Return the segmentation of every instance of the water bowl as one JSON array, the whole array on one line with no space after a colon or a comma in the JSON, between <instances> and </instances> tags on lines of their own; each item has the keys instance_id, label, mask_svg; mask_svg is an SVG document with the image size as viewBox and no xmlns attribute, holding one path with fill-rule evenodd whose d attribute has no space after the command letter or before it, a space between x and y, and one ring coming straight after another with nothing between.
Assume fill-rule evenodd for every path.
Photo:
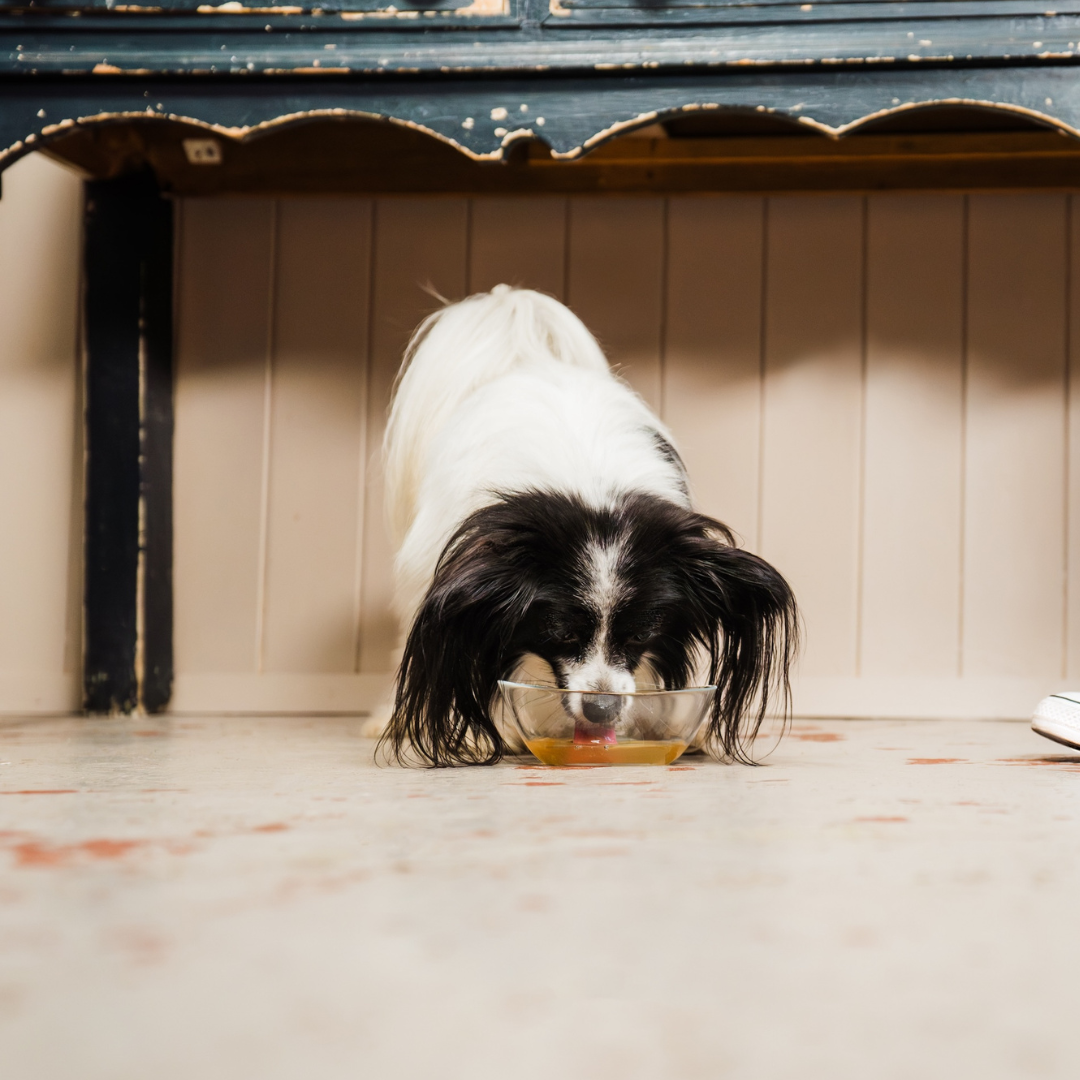
<instances>
[{"instance_id":1,"label":"water bowl","mask_svg":"<svg viewBox=\"0 0 1080 1080\"><path fill-rule=\"evenodd\" d=\"M710 686L677 690L645 689L623 694L569 691L540 685L502 681L498 682L504 702L528 749L545 764L563 766L629 765L664 765L672 763L687 749L709 715L717 688Z\"/></svg>"}]
</instances>

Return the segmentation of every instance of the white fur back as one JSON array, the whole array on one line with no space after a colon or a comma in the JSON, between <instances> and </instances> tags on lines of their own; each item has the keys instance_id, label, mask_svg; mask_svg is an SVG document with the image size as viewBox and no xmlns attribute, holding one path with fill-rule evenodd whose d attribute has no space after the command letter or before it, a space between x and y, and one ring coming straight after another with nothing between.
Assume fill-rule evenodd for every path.
<instances>
[{"instance_id":1,"label":"white fur back","mask_svg":"<svg viewBox=\"0 0 1080 1080\"><path fill-rule=\"evenodd\" d=\"M605 373L610 369L598 344L578 318L557 300L538 292L499 285L489 293L475 295L430 315L413 335L397 385L384 443L388 519L396 545L401 543L415 515L416 500L428 449L460 406L474 392L517 367L536 362L559 363Z\"/></svg>"},{"instance_id":2,"label":"white fur back","mask_svg":"<svg viewBox=\"0 0 1080 1080\"><path fill-rule=\"evenodd\" d=\"M428 319L415 334L396 392L384 446L387 486L387 508L397 550L395 606L406 627L425 593L444 545L462 520L502 494L532 490L556 491L581 498L589 506L604 507L625 492L647 492L689 506L682 469L658 444L657 435L671 442L670 434L642 400L611 371L598 344L577 317L556 300L538 293L501 287L450 306Z\"/></svg>"}]
</instances>

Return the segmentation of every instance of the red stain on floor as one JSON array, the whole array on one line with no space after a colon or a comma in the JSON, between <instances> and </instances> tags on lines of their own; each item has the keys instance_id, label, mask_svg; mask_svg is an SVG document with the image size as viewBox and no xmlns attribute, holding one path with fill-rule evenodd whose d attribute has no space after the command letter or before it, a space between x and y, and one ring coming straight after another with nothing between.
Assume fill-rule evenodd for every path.
<instances>
[{"instance_id":1,"label":"red stain on floor","mask_svg":"<svg viewBox=\"0 0 1080 1080\"><path fill-rule=\"evenodd\" d=\"M84 856L100 860L118 859L144 844L144 841L128 840L95 839L75 844L61 845L50 845L37 841L25 841L12 847L17 867L53 867L64 866Z\"/></svg>"},{"instance_id":2,"label":"red stain on floor","mask_svg":"<svg viewBox=\"0 0 1080 1080\"><path fill-rule=\"evenodd\" d=\"M866 817L857 817L854 821L864 823L902 823L910 821L907 817L901 816L870 816Z\"/></svg>"},{"instance_id":3,"label":"red stain on floor","mask_svg":"<svg viewBox=\"0 0 1080 1080\"><path fill-rule=\"evenodd\" d=\"M1 795L50 795L78 793L77 789L24 789L22 790L12 790L0 791Z\"/></svg>"},{"instance_id":4,"label":"red stain on floor","mask_svg":"<svg viewBox=\"0 0 1080 1080\"><path fill-rule=\"evenodd\" d=\"M83 842L79 845L75 845L76 849L84 852L97 859L113 859L122 857L134 849L142 845L143 841L121 840L98 839Z\"/></svg>"},{"instance_id":5,"label":"red stain on floor","mask_svg":"<svg viewBox=\"0 0 1080 1080\"><path fill-rule=\"evenodd\" d=\"M832 742L845 740L845 736L837 733L820 732L822 733L794 733L790 736L799 741L822 742Z\"/></svg>"},{"instance_id":6,"label":"red stain on floor","mask_svg":"<svg viewBox=\"0 0 1080 1080\"><path fill-rule=\"evenodd\" d=\"M683 771L695 771L697 767L695 766L672 766L668 768L668 772Z\"/></svg>"},{"instance_id":7,"label":"red stain on floor","mask_svg":"<svg viewBox=\"0 0 1080 1080\"><path fill-rule=\"evenodd\" d=\"M565 782L555 781L526 780L523 785L514 785L517 786L528 786L532 787L541 786L565 786Z\"/></svg>"},{"instance_id":8,"label":"red stain on floor","mask_svg":"<svg viewBox=\"0 0 1080 1080\"><path fill-rule=\"evenodd\" d=\"M273 833L286 831L291 827L287 824L282 822L275 822L261 825L254 827L252 831L258 833Z\"/></svg>"},{"instance_id":9,"label":"red stain on floor","mask_svg":"<svg viewBox=\"0 0 1080 1080\"><path fill-rule=\"evenodd\" d=\"M914 765L930 765L956 763L966 763L966 759L952 758L910 758L907 763Z\"/></svg>"}]
</instances>

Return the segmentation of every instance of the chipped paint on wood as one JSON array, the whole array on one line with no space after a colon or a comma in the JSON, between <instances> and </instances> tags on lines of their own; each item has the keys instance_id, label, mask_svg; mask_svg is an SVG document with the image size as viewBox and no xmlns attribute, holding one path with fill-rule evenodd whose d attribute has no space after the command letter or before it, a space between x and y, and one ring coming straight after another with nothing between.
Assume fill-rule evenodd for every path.
<instances>
[{"instance_id":1,"label":"chipped paint on wood","mask_svg":"<svg viewBox=\"0 0 1080 1080\"><path fill-rule=\"evenodd\" d=\"M336 50L313 58L312 49L327 43L308 39L302 63L273 71L296 79L284 84L273 79L149 82L139 68L123 69L112 57L100 58L94 81L6 81L1 92L5 105L0 114L0 167L9 164L37 140L46 140L73 126L126 120L169 119L231 139L244 139L289 124L323 116L379 120L408 127L448 144L475 161L501 161L508 143L541 136L555 160L575 160L613 138L672 116L721 109L754 110L790 120L835 139L890 115L933 106L966 106L1023 116L1072 137L1080 137L1080 87L1072 70L1059 67L978 70L883 69L859 74L798 69L718 77L694 73L682 78L659 72L587 78L501 81L492 79L425 81L400 77L384 84L377 74L362 80L346 60L340 41Z\"/></svg>"},{"instance_id":2,"label":"chipped paint on wood","mask_svg":"<svg viewBox=\"0 0 1080 1080\"><path fill-rule=\"evenodd\" d=\"M386 19L412 21L424 17L428 18L466 16L505 16L509 14L509 0L473 0L468 5L448 10L418 9L400 10L392 5L385 8L368 11L346 11L340 13L340 18L345 21L382 20Z\"/></svg>"},{"instance_id":3,"label":"chipped paint on wood","mask_svg":"<svg viewBox=\"0 0 1080 1080\"><path fill-rule=\"evenodd\" d=\"M628 120L618 122L598 132L568 153L558 154L553 153L553 157L568 159L580 156L584 152L622 133L656 121L660 119L661 114L655 111L640 114Z\"/></svg>"},{"instance_id":4,"label":"chipped paint on wood","mask_svg":"<svg viewBox=\"0 0 1080 1080\"><path fill-rule=\"evenodd\" d=\"M496 16L509 14L509 0L473 0L468 6L456 9L454 14L471 16L476 15Z\"/></svg>"},{"instance_id":5,"label":"chipped paint on wood","mask_svg":"<svg viewBox=\"0 0 1080 1080\"><path fill-rule=\"evenodd\" d=\"M222 14L229 15L233 14L286 15L292 15L303 14L304 8L297 6L247 6L235 0L228 0L228 2L217 5L199 5L196 10L200 14Z\"/></svg>"},{"instance_id":6,"label":"chipped paint on wood","mask_svg":"<svg viewBox=\"0 0 1080 1080\"><path fill-rule=\"evenodd\" d=\"M905 103L871 113L848 124L831 127L819 123L808 117L799 117L800 122L833 137L839 137L854 132L873 121L889 116L933 106L950 106L978 108L1027 117L1045 124L1067 135L1080 138L1080 122L1076 125L1069 124L1048 113L1023 106L973 98L949 97L924 101Z\"/></svg>"},{"instance_id":7,"label":"chipped paint on wood","mask_svg":"<svg viewBox=\"0 0 1080 1080\"><path fill-rule=\"evenodd\" d=\"M503 145L488 153L479 153L427 126L408 119L353 109L330 108L308 110L282 115L257 124L240 127L231 127L207 122L192 116L165 112L141 111L104 113L59 121L44 128L41 134L51 136L74 127L128 120L146 120L149 115L156 119L182 123L207 130L232 141L240 141L294 123L323 118L347 118L382 121L420 132L452 147L474 161L499 161L503 156ZM0 153L0 166L9 163L4 160L9 155L16 154L23 144L36 139L37 135L31 135ZM519 129L507 136L506 143L521 137L530 137L534 134L528 129Z\"/></svg>"}]
</instances>

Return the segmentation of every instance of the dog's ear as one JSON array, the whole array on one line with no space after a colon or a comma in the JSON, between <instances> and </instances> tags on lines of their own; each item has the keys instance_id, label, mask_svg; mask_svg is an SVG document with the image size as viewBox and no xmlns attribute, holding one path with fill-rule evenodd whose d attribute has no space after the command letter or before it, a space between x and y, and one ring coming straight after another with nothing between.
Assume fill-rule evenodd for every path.
<instances>
[{"instance_id":1,"label":"dog's ear","mask_svg":"<svg viewBox=\"0 0 1080 1080\"><path fill-rule=\"evenodd\" d=\"M709 730L709 741L730 759L750 763L749 749L771 705L777 705L785 724L790 716L789 670L798 646L799 616L793 592L781 574L762 558L734 546L727 528L707 518L700 518L701 528L691 537L684 537L679 562L684 576L684 590L696 640L706 649L709 661L709 681L718 687Z\"/></svg>"},{"instance_id":2,"label":"dog's ear","mask_svg":"<svg viewBox=\"0 0 1080 1080\"><path fill-rule=\"evenodd\" d=\"M496 763L502 755L505 745L488 712L499 680L514 661L510 653L513 631L531 602L532 591L527 581L513 571L513 538L483 518L483 511L467 520L443 552L431 585L410 628L398 674L394 711L383 740L394 758L403 764L411 760L432 766Z\"/></svg>"}]
</instances>

